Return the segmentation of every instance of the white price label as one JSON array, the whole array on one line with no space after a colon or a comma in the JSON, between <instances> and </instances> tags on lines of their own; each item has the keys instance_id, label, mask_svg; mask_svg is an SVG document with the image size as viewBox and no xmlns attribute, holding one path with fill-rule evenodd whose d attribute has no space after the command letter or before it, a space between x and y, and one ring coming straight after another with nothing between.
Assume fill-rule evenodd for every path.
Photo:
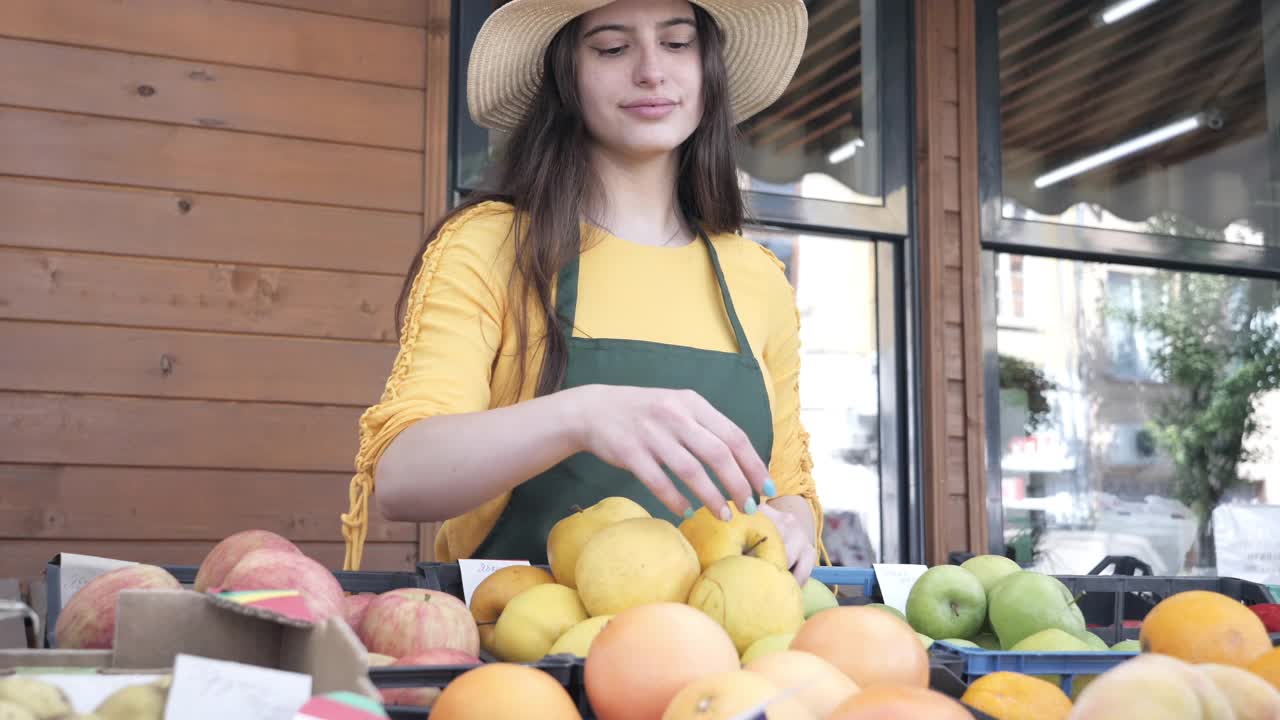
<instances>
[{"instance_id":1,"label":"white price label","mask_svg":"<svg viewBox=\"0 0 1280 720\"><path fill-rule=\"evenodd\" d=\"M884 600L884 604L899 610L905 614L907 601L911 589L920 576L929 569L924 565L900 564L872 564L881 593Z\"/></svg>"},{"instance_id":2,"label":"white price label","mask_svg":"<svg viewBox=\"0 0 1280 720\"><path fill-rule=\"evenodd\" d=\"M182 654L176 657L172 683L165 710L165 717L180 720L224 720L231 717L240 720L291 720L312 695L312 680L309 675Z\"/></svg>"},{"instance_id":3,"label":"white price label","mask_svg":"<svg viewBox=\"0 0 1280 720\"><path fill-rule=\"evenodd\" d=\"M464 601L469 608L471 596L476 586L491 574L504 567L519 565L530 565L529 561L485 560L459 559L459 564L464 594Z\"/></svg>"},{"instance_id":4,"label":"white price label","mask_svg":"<svg viewBox=\"0 0 1280 720\"><path fill-rule=\"evenodd\" d=\"M60 608L65 607L73 595L96 577L109 571L134 565L135 562L68 553L60 553L59 582Z\"/></svg>"}]
</instances>

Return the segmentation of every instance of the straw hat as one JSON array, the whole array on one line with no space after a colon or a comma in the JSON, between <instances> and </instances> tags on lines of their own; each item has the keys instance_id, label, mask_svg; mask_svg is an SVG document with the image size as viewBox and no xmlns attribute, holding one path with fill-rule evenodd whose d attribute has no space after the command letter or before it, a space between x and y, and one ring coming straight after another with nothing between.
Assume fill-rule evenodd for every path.
<instances>
[{"instance_id":1,"label":"straw hat","mask_svg":"<svg viewBox=\"0 0 1280 720\"><path fill-rule=\"evenodd\" d=\"M477 36L470 56L467 89L469 111L477 124L492 129L506 131L513 129L525 115L540 85L544 53L556 33L573 18L608 4L612 0L513 0L492 13ZM787 87L801 59L807 37L808 17L803 0L690 0L711 14L724 34L724 59L728 75L730 104L735 123L743 121L772 104Z\"/></svg>"}]
</instances>

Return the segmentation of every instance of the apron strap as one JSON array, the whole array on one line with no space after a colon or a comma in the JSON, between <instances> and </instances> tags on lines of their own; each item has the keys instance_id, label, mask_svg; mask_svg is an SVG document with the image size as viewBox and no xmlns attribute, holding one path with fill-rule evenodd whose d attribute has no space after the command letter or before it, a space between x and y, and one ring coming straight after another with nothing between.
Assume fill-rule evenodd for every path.
<instances>
[{"instance_id":1,"label":"apron strap","mask_svg":"<svg viewBox=\"0 0 1280 720\"><path fill-rule=\"evenodd\" d=\"M577 306L580 264L580 253L578 253L561 269L558 275L556 290L555 311L562 325L562 331L568 339L572 339ZM739 354L754 362L754 357L747 337L733 303L718 255L711 241L699 225L696 232L707 249L721 293L726 313L734 333L738 347Z\"/></svg>"},{"instance_id":2,"label":"apron strap","mask_svg":"<svg viewBox=\"0 0 1280 720\"><path fill-rule=\"evenodd\" d=\"M740 354L753 362L754 360L749 342L733 303L718 255L713 244L699 225L698 233L705 244L711 260L721 292L725 309L736 338Z\"/></svg>"}]
</instances>

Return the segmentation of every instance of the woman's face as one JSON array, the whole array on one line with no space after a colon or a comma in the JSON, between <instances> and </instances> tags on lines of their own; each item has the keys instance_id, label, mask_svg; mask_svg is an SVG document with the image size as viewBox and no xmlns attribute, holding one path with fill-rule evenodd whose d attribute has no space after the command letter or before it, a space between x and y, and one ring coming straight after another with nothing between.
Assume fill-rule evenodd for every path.
<instances>
[{"instance_id":1,"label":"woman's face","mask_svg":"<svg viewBox=\"0 0 1280 720\"><path fill-rule=\"evenodd\" d=\"M620 0L584 15L577 47L578 89L588 130L595 142L609 151L638 159L669 153L687 140L697 127L703 114L701 60L693 9L688 0Z\"/></svg>"}]
</instances>

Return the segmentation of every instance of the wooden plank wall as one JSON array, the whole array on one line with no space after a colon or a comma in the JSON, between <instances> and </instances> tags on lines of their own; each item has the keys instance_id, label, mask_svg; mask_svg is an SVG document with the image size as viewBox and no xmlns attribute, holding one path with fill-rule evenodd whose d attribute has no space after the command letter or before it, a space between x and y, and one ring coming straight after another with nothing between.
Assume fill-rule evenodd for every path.
<instances>
[{"instance_id":1,"label":"wooden plank wall","mask_svg":"<svg viewBox=\"0 0 1280 720\"><path fill-rule=\"evenodd\" d=\"M923 352L924 450L926 557L930 563L945 562L950 551L986 552L987 540L982 372L982 333L977 140L975 24L975 0L916 0L917 66L917 164L920 211Z\"/></svg>"},{"instance_id":2,"label":"wooden plank wall","mask_svg":"<svg viewBox=\"0 0 1280 720\"><path fill-rule=\"evenodd\" d=\"M378 398L395 353L394 302L424 227L444 206L448 47L448 0L5 0L0 11L0 577L35 576L57 551L86 552L149 562L198 563L213 542L243 528L280 531L330 567L341 567L343 548L338 515L346 509L360 412ZM419 527L372 520L365 569L407 568L419 558Z\"/></svg>"}]
</instances>

